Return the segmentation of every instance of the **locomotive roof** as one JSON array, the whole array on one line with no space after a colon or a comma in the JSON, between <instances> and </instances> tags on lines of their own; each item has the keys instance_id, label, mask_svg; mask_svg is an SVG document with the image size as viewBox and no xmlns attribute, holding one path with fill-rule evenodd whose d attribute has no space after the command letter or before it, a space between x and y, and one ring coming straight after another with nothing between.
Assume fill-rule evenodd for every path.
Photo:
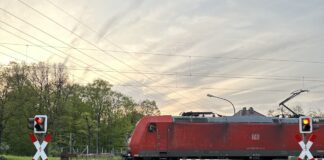
<instances>
[{"instance_id":1,"label":"locomotive roof","mask_svg":"<svg viewBox=\"0 0 324 160\"><path fill-rule=\"evenodd\" d=\"M181 123L182 122L203 123L298 123L298 118L280 118L276 117L256 116L235 116L215 117L188 117L178 116L174 116L173 119L173 121L177 123L177 122Z\"/></svg>"},{"instance_id":2,"label":"locomotive roof","mask_svg":"<svg viewBox=\"0 0 324 160\"><path fill-rule=\"evenodd\" d=\"M183 112L189 114L182 114L182 116L177 116L173 117L173 121L175 122L179 122L208 123L298 123L298 118L287 118L271 117L267 117L264 115L256 111L251 107L248 109L245 108L247 107L243 107L242 110L239 111L232 116L212 117L205 117L203 116L205 115L200 113L210 113L208 112ZM198 116L202 114L203 117ZM193 113L197 113L198 114L193 114Z\"/></svg>"}]
</instances>

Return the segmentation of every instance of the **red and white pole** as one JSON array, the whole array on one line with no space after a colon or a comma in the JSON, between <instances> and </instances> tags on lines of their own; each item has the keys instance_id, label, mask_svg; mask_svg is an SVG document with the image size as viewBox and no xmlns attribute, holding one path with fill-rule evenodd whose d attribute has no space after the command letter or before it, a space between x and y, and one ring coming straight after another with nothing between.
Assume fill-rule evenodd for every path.
<instances>
[{"instance_id":1,"label":"red and white pole","mask_svg":"<svg viewBox=\"0 0 324 160\"><path fill-rule=\"evenodd\" d=\"M302 137L300 135L296 135L296 137L295 137L298 142L298 143L302 149L302 151L299 156L298 159L298 160L302 160L306 157L305 156L310 160L314 160L314 158L311 152L310 153L310 149L314 142L316 138L316 136L315 135L311 135L309 138L308 142L305 145L305 142L304 142Z\"/></svg>"},{"instance_id":2,"label":"red and white pole","mask_svg":"<svg viewBox=\"0 0 324 160\"><path fill-rule=\"evenodd\" d=\"M47 134L44 139L44 140L41 145L34 134L32 132L30 135L30 139L31 139L34 145L37 150L36 154L34 155L33 160L38 160L40 156L42 159L43 160L48 160L48 158L44 150L46 147L49 141L51 141L52 137L51 134Z\"/></svg>"}]
</instances>

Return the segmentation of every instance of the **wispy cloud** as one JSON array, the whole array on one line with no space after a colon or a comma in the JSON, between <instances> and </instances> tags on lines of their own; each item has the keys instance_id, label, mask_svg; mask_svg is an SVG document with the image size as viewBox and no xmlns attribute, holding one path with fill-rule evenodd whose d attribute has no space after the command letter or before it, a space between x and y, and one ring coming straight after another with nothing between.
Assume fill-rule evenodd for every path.
<instances>
[{"instance_id":1,"label":"wispy cloud","mask_svg":"<svg viewBox=\"0 0 324 160\"><path fill-rule=\"evenodd\" d=\"M0 11L1 20L13 25L51 45L66 47L60 49L68 54L62 58L47 52L36 46L29 46L27 55L55 62L63 62L70 66L89 67L84 71L74 72L90 80L94 78L103 78L121 86L113 87L138 99L152 98L156 100L164 114L176 114L185 110L214 110L223 114L231 114L232 110L227 104L206 97L207 93L215 94L232 100L239 108L243 106L253 106L265 113L288 95L291 91L301 88L308 88L314 91L294 101L304 105L310 104L321 109L324 99L320 91L324 91L323 78L322 74L324 62L323 47L324 24L322 20L324 16L324 2L319 0L308 2L298 0L293 2L289 1L265 1L255 0L241 1L237 0L229 1L200 0L194 1L123 1L123 3L114 1L65 1L61 0L52 2L79 19L83 24L79 23L46 1L31 0L26 1L42 12L101 48L108 50L106 54L98 50L81 50L107 65L104 65L88 58L77 51L41 33L34 28ZM74 47L81 48L95 48L69 32L41 17L36 13L16 1L1 1L0 7L11 12L33 24ZM0 42L30 44L26 41L0 30ZM35 43L41 44L34 39L6 26L1 26ZM104 70L114 70L118 72L103 72L99 75L91 70L97 68ZM128 51L144 52L142 54L116 52L122 48ZM0 54L2 64L13 59ZM8 46L26 53L25 46ZM89 65L82 64L72 57L80 58ZM25 60L26 58L12 53L18 59ZM93 32L83 25L91 26L97 33ZM123 63L117 62L110 54L120 59ZM126 73L130 72L149 72L155 74L133 73ZM159 73L177 73L170 75L159 75ZM5 49L1 48L0 51L10 53ZM146 87L135 87L144 84ZM119 48L110 43L118 44ZM310 81L315 79L320 81Z\"/></svg>"}]
</instances>

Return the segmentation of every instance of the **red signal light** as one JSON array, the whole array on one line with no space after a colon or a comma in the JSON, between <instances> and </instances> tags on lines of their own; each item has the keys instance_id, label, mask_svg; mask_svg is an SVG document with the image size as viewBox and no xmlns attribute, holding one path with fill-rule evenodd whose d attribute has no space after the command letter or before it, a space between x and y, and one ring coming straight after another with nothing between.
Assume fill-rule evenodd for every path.
<instances>
[{"instance_id":1,"label":"red signal light","mask_svg":"<svg viewBox=\"0 0 324 160\"><path fill-rule=\"evenodd\" d=\"M37 124L43 124L43 119L38 117L36 117L35 120Z\"/></svg>"}]
</instances>

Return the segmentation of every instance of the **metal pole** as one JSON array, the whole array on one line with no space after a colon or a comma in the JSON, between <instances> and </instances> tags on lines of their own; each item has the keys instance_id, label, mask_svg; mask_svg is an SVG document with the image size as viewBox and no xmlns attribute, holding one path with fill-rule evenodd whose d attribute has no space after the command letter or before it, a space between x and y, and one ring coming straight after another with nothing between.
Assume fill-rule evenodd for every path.
<instances>
[{"instance_id":1,"label":"metal pole","mask_svg":"<svg viewBox=\"0 0 324 160\"><path fill-rule=\"evenodd\" d=\"M224 98L215 96L210 94L207 94L208 97L218 98L219 99L224 100L228 102L232 105L234 112L235 115L236 111L234 104L230 101Z\"/></svg>"},{"instance_id":2,"label":"metal pole","mask_svg":"<svg viewBox=\"0 0 324 160\"><path fill-rule=\"evenodd\" d=\"M306 144L307 142L306 137L306 133L304 133L302 134L303 142ZM306 147L306 145L304 146ZM305 148L304 147L304 149L305 149Z\"/></svg>"},{"instance_id":3,"label":"metal pole","mask_svg":"<svg viewBox=\"0 0 324 160\"><path fill-rule=\"evenodd\" d=\"M72 133L70 133L70 137L69 146L69 153L72 153Z\"/></svg>"}]
</instances>

